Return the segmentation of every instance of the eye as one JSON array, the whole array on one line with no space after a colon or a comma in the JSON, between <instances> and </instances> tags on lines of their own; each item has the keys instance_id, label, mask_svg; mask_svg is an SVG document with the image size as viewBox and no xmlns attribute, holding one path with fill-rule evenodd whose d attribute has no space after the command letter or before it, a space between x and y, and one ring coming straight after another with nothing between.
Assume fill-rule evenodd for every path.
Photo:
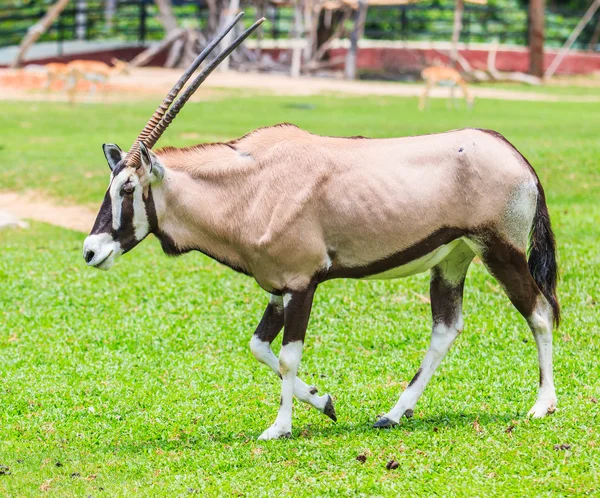
<instances>
[{"instance_id":1,"label":"eye","mask_svg":"<svg viewBox=\"0 0 600 498\"><path fill-rule=\"evenodd\" d=\"M122 195L131 195L134 191L134 185L130 183L128 183L123 186L121 191Z\"/></svg>"}]
</instances>

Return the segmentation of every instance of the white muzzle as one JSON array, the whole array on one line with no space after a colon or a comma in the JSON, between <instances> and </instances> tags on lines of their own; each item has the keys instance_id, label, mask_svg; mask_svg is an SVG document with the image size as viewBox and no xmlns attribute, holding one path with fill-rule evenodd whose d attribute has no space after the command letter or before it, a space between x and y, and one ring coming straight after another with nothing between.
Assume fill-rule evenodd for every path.
<instances>
[{"instance_id":1,"label":"white muzzle","mask_svg":"<svg viewBox=\"0 0 600 498\"><path fill-rule=\"evenodd\" d=\"M89 235L84 241L83 250L83 257L88 265L103 270L109 270L113 265L115 260L121 253L121 247L119 243L114 241L111 235L107 233Z\"/></svg>"}]
</instances>

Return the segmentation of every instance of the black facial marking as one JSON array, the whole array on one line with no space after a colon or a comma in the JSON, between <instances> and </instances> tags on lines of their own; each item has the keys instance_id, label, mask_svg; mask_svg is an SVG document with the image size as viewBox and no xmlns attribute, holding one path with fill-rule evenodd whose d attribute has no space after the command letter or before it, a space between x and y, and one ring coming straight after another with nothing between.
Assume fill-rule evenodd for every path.
<instances>
[{"instance_id":1,"label":"black facial marking","mask_svg":"<svg viewBox=\"0 0 600 498\"><path fill-rule=\"evenodd\" d=\"M112 172L113 178L116 178L117 175L124 170L127 165L124 160L121 160L116 166Z\"/></svg>"},{"instance_id":2,"label":"black facial marking","mask_svg":"<svg viewBox=\"0 0 600 498\"><path fill-rule=\"evenodd\" d=\"M112 236L114 240L119 242L124 253L128 252L136 246L139 242L135 237L135 231L133 223L133 217L134 213L133 200L132 196L127 196L121 199L121 216L120 225L118 230L112 230Z\"/></svg>"},{"instance_id":3,"label":"black facial marking","mask_svg":"<svg viewBox=\"0 0 600 498\"><path fill-rule=\"evenodd\" d=\"M158 229L158 222L154 200L151 185L148 190L147 198L144 198L144 202L149 224L150 233L157 233Z\"/></svg>"},{"instance_id":4,"label":"black facial marking","mask_svg":"<svg viewBox=\"0 0 600 498\"><path fill-rule=\"evenodd\" d=\"M107 191L104 198L92 229L89 235L93 235L103 233L112 233L112 203L109 192Z\"/></svg>"}]
</instances>

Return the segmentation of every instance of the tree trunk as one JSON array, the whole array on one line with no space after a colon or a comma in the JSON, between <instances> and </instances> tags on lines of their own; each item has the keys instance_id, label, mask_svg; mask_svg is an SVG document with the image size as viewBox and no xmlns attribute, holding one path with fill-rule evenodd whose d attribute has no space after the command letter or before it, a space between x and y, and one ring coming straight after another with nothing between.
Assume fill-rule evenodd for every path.
<instances>
[{"instance_id":1,"label":"tree trunk","mask_svg":"<svg viewBox=\"0 0 600 498\"><path fill-rule=\"evenodd\" d=\"M155 4L157 5L159 11L158 18L159 21L167 33L167 36L174 30L178 29L178 25L177 20L173 12L171 2L170 0L155 0Z\"/></svg>"},{"instance_id":2,"label":"tree trunk","mask_svg":"<svg viewBox=\"0 0 600 498\"><path fill-rule=\"evenodd\" d=\"M350 38L350 47L346 56L345 69L345 78L351 80L356 79L357 67L358 43L362 35L367 14L368 5L367 0L358 0L358 10L356 14L355 23Z\"/></svg>"},{"instance_id":3,"label":"tree trunk","mask_svg":"<svg viewBox=\"0 0 600 498\"><path fill-rule=\"evenodd\" d=\"M256 30L256 54L255 52L256 60L260 63L262 56L262 45L264 34L263 29ZM256 10L255 21L258 21L260 18L265 17L266 5L266 0L258 0Z\"/></svg>"},{"instance_id":4,"label":"tree trunk","mask_svg":"<svg viewBox=\"0 0 600 498\"><path fill-rule=\"evenodd\" d=\"M34 44L39 37L47 31L47 30L59 16L69 2L69 0L58 0L46 13L44 17L30 28L21 43L16 57L11 67L16 68L21 67L25 56L30 47Z\"/></svg>"},{"instance_id":5,"label":"tree trunk","mask_svg":"<svg viewBox=\"0 0 600 498\"><path fill-rule=\"evenodd\" d=\"M143 66L149 63L154 56L160 52L165 49L185 34L184 30L178 29L168 36L164 38L161 42L156 45L150 47L139 54L135 58L130 61L129 66L133 68L134 67Z\"/></svg>"},{"instance_id":6,"label":"tree trunk","mask_svg":"<svg viewBox=\"0 0 600 498\"><path fill-rule=\"evenodd\" d=\"M294 19L294 26L292 44L291 76L295 78L300 77L302 57L302 38L302 9L301 0L295 0Z\"/></svg>"},{"instance_id":7,"label":"tree trunk","mask_svg":"<svg viewBox=\"0 0 600 498\"><path fill-rule=\"evenodd\" d=\"M237 14L239 10L239 0L230 0L229 7L225 12L221 14L221 18L222 18L220 23L221 27L227 26L233 19ZM227 34L221 43L221 50L230 45L234 39L235 33L235 27ZM228 70L230 65L230 58L228 57L219 65L218 70L222 72Z\"/></svg>"},{"instance_id":8,"label":"tree trunk","mask_svg":"<svg viewBox=\"0 0 600 498\"><path fill-rule=\"evenodd\" d=\"M108 32L112 31L113 27L113 22L117 7L117 0L105 0L105 21Z\"/></svg>"},{"instance_id":9,"label":"tree trunk","mask_svg":"<svg viewBox=\"0 0 600 498\"><path fill-rule=\"evenodd\" d=\"M452 67L456 67L458 62L458 57L459 53L458 49L458 45L462 28L462 20L464 8L464 0L456 0L454 15L453 30L452 38L451 55L451 59Z\"/></svg>"},{"instance_id":10,"label":"tree trunk","mask_svg":"<svg viewBox=\"0 0 600 498\"><path fill-rule=\"evenodd\" d=\"M589 50L595 50L595 47L598 42L600 38L600 19L599 19L594 32L591 39L590 40L588 47Z\"/></svg>"},{"instance_id":11,"label":"tree trunk","mask_svg":"<svg viewBox=\"0 0 600 498\"><path fill-rule=\"evenodd\" d=\"M529 74L539 77L543 77L544 65L544 20L545 0L530 0L529 11L529 52L530 56L529 65Z\"/></svg>"}]
</instances>

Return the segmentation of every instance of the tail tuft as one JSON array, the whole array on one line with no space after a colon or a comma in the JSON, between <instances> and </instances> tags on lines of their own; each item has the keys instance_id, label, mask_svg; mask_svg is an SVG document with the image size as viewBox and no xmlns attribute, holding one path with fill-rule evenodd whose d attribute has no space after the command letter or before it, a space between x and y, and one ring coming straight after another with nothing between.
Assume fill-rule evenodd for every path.
<instances>
[{"instance_id":1,"label":"tail tuft","mask_svg":"<svg viewBox=\"0 0 600 498\"><path fill-rule=\"evenodd\" d=\"M556 289L558 278L558 269L556 257L556 245L548 211L546 204L544 192L540 184L538 184L539 193L538 197L535 217L530 236L530 245L528 263L530 272L539 288L551 306L553 311L554 321L555 326L558 327L560 320L560 306L556 294Z\"/></svg>"}]
</instances>

